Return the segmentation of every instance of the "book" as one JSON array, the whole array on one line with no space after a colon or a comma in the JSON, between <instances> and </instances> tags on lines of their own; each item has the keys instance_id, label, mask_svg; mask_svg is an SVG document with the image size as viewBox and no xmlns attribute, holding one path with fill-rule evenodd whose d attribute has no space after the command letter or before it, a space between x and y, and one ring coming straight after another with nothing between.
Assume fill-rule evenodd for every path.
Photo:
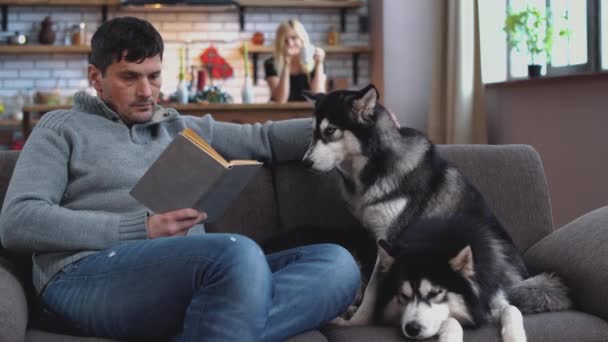
<instances>
[{"instance_id":1,"label":"book","mask_svg":"<svg viewBox=\"0 0 608 342\"><path fill-rule=\"evenodd\" d=\"M208 217L205 222L209 223L219 219L231 203L241 192L261 167L263 163L253 160L235 160L227 161L203 139L191 129L188 128L180 132L153 163L132 189L129 193L137 200L155 213L162 213L178 209L191 208L206 212Z\"/></svg>"}]
</instances>

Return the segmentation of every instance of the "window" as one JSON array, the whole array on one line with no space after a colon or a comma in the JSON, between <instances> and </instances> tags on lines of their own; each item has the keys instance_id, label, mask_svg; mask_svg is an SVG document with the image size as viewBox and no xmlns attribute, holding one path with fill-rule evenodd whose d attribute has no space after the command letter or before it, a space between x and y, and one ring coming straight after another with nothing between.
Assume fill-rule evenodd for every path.
<instances>
[{"instance_id":1,"label":"window","mask_svg":"<svg viewBox=\"0 0 608 342\"><path fill-rule=\"evenodd\" d=\"M602 61L602 69L608 70L608 0L602 0L600 7L601 13L600 17L601 19L601 36L600 34L602 45L601 49Z\"/></svg>"},{"instance_id":2,"label":"window","mask_svg":"<svg viewBox=\"0 0 608 342\"><path fill-rule=\"evenodd\" d=\"M600 56L603 70L608 68L608 44L606 40L608 27L608 0L492 0L494 1L480 1L479 5L480 23L480 40L481 44L483 81L486 83L503 81L507 79L526 77L528 72L527 65L532 63L525 48L520 51L508 48L506 34L503 30L505 20L509 7L514 11L524 10L527 6L532 6L540 10L543 15L547 15L547 8L554 27L551 61L547 61L547 57L543 54L535 58L534 63L542 65L542 75L562 75L599 70ZM597 7L601 1L601 15ZM601 46L598 37L602 37Z\"/></svg>"}]
</instances>

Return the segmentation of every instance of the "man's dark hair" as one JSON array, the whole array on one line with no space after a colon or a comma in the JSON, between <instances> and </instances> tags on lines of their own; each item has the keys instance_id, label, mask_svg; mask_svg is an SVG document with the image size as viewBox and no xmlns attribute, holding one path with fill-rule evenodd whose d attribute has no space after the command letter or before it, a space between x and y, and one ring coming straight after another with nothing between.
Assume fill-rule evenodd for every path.
<instances>
[{"instance_id":1,"label":"man's dark hair","mask_svg":"<svg viewBox=\"0 0 608 342\"><path fill-rule=\"evenodd\" d=\"M146 58L159 55L162 61L164 45L162 38L158 31L148 21L133 17L118 17L105 22L97 30L94 34L91 40L91 50L90 63L96 67L104 74L108 66L114 62L119 62L123 57L124 52L128 51L125 57L126 61L140 63Z\"/></svg>"}]
</instances>

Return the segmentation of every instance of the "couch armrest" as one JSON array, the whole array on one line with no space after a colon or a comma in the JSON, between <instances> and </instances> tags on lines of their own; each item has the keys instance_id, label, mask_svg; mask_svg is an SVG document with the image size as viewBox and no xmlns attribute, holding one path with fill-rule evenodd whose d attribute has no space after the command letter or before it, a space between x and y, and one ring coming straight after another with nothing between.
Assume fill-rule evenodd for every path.
<instances>
[{"instance_id":1,"label":"couch armrest","mask_svg":"<svg viewBox=\"0 0 608 342\"><path fill-rule=\"evenodd\" d=\"M570 291L570 295L577 308L587 313L593 314L608 321L608 206L595 210L567 224L547 236L534 245L524 253L524 259L532 272L553 272L564 280Z\"/></svg>"},{"instance_id":2,"label":"couch armrest","mask_svg":"<svg viewBox=\"0 0 608 342\"><path fill-rule=\"evenodd\" d=\"M13 342L23 342L25 339L28 316L28 307L25 292L20 282L11 270L11 263L5 258L0 256L0 334L2 341Z\"/></svg>"}]
</instances>

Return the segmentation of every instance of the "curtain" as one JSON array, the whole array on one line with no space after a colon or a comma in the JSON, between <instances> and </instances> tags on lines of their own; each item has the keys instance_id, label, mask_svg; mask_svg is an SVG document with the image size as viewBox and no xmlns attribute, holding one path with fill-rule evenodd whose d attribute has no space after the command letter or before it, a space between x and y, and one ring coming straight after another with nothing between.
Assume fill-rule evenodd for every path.
<instances>
[{"instance_id":1,"label":"curtain","mask_svg":"<svg viewBox=\"0 0 608 342\"><path fill-rule=\"evenodd\" d=\"M487 131L483 97L484 89L482 85L479 30L478 0L439 0L435 53L431 94L428 121L428 134L435 144L480 144L487 143Z\"/></svg>"}]
</instances>

